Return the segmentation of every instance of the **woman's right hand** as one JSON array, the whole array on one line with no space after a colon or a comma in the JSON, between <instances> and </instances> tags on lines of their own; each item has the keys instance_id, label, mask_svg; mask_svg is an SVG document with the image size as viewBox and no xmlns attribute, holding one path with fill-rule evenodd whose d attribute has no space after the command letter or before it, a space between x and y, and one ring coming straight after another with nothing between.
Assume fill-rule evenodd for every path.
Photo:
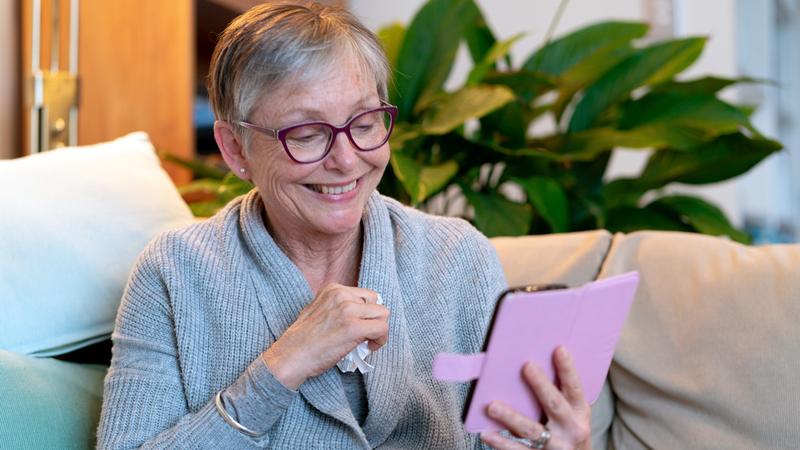
<instances>
[{"instance_id":1,"label":"woman's right hand","mask_svg":"<svg viewBox=\"0 0 800 450\"><path fill-rule=\"evenodd\" d=\"M295 390L307 379L320 374L337 364L341 359L362 342L367 341L371 351L375 351L386 343L388 336L388 324L389 310L385 307L377 304L378 295L374 291L332 283L323 287L309 305L304 308L295 321L261 356L273 375L287 388Z\"/></svg>"}]
</instances>

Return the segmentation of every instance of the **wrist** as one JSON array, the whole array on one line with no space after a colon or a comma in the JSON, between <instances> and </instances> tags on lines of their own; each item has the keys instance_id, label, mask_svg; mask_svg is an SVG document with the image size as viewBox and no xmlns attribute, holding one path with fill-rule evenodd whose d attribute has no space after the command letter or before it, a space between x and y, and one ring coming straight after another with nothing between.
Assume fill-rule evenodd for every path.
<instances>
[{"instance_id":1,"label":"wrist","mask_svg":"<svg viewBox=\"0 0 800 450\"><path fill-rule=\"evenodd\" d=\"M273 346L262 353L260 357L277 381L278 381L285 387L295 392L303 382L308 378L298 366L293 363L292 359L287 357L280 352L275 350Z\"/></svg>"}]
</instances>

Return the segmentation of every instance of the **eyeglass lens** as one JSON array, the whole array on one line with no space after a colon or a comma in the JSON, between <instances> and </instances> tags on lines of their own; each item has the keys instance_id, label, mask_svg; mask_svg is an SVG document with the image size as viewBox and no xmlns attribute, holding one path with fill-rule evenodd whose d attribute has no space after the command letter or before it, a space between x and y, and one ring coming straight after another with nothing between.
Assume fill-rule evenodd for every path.
<instances>
[{"instance_id":1,"label":"eyeglass lens","mask_svg":"<svg viewBox=\"0 0 800 450\"><path fill-rule=\"evenodd\" d=\"M309 124L295 128L288 132L285 138L286 145L293 158L301 162L318 160L327 152L332 140L332 128L321 124ZM385 111L370 111L357 116L348 125L353 142L358 149L364 151L373 150L384 144L388 137L391 121L391 115Z\"/></svg>"}]
</instances>

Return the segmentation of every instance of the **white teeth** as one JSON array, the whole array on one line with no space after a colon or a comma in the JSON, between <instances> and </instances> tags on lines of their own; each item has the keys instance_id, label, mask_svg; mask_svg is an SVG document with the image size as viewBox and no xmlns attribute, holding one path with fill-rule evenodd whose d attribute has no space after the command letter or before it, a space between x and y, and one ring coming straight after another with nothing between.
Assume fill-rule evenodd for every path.
<instances>
[{"instance_id":1,"label":"white teeth","mask_svg":"<svg viewBox=\"0 0 800 450\"><path fill-rule=\"evenodd\" d=\"M348 184L349 185L339 186L313 185L313 189L324 194L337 195L349 192L355 188L357 184L357 180L355 180Z\"/></svg>"}]
</instances>

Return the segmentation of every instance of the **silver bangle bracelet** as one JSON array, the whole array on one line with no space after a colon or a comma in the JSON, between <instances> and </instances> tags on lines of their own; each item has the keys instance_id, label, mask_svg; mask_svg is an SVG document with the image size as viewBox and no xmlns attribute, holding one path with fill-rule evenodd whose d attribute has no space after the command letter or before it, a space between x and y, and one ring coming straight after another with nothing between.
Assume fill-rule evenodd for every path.
<instances>
[{"instance_id":1,"label":"silver bangle bracelet","mask_svg":"<svg viewBox=\"0 0 800 450\"><path fill-rule=\"evenodd\" d=\"M224 421L229 425L238 431L248 436L255 438L259 438L265 435L267 433L258 433L242 425L232 418L224 406L222 398L222 391L218 391L215 397L215 403L217 411Z\"/></svg>"}]
</instances>

